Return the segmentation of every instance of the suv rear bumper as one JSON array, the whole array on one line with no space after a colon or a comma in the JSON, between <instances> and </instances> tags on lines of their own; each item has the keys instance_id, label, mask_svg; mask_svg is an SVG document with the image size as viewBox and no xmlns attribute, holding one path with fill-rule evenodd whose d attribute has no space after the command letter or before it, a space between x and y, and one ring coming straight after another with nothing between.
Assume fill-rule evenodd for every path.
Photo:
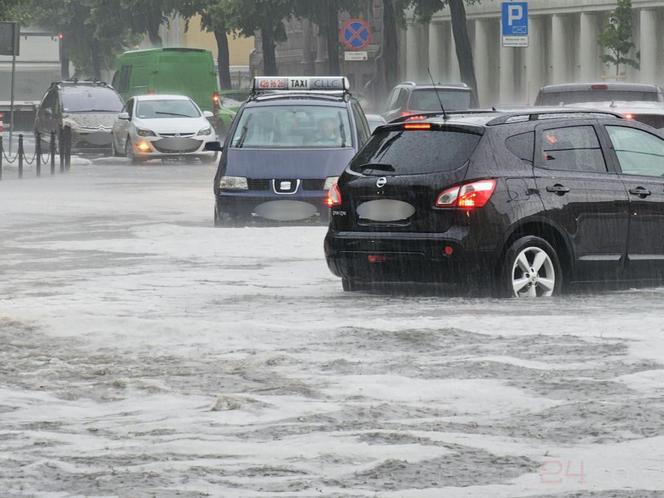
<instances>
[{"instance_id":1,"label":"suv rear bumper","mask_svg":"<svg viewBox=\"0 0 664 498\"><path fill-rule=\"evenodd\" d=\"M363 282L410 282L460 284L472 282L484 281L488 284L495 274L497 261L495 250L473 246L469 234L469 226L456 226L444 233L345 232L329 230L324 245L327 264L333 274L340 277Z\"/></svg>"}]
</instances>

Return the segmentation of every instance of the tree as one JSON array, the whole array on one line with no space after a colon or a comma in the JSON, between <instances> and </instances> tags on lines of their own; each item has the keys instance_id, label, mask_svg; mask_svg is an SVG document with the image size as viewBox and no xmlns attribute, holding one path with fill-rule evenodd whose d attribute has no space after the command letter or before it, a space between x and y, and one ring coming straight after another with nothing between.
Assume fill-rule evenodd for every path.
<instances>
[{"instance_id":1,"label":"tree","mask_svg":"<svg viewBox=\"0 0 664 498\"><path fill-rule=\"evenodd\" d=\"M602 62L614 65L616 69L616 78L619 77L621 65L629 65L637 69L640 67L640 53L637 52L636 59L628 57L635 47L632 41L632 26L633 22L632 13L632 5L631 0L618 0L617 6L615 10L611 12L608 23L603 32L599 35L598 44L610 53L601 56Z\"/></svg>"},{"instance_id":2,"label":"tree","mask_svg":"<svg viewBox=\"0 0 664 498\"><path fill-rule=\"evenodd\" d=\"M121 0L118 13L128 22L130 28L133 33L139 35L146 34L153 45L158 47L162 46L162 41L159 31L160 27L168 22L168 17L175 9L176 5L181 4L175 0Z\"/></svg>"},{"instance_id":3,"label":"tree","mask_svg":"<svg viewBox=\"0 0 664 498\"><path fill-rule=\"evenodd\" d=\"M29 11L23 8L24 4L19 0L0 0L0 20L5 21L25 21L28 17Z\"/></svg>"},{"instance_id":4,"label":"tree","mask_svg":"<svg viewBox=\"0 0 664 498\"><path fill-rule=\"evenodd\" d=\"M254 36L255 32L260 31L263 56L263 73L269 76L278 74L275 49L277 42L285 41L287 37L283 21L293 15L296 0L230 0L229 5L229 12L231 16L231 24L244 36Z\"/></svg>"},{"instance_id":5,"label":"tree","mask_svg":"<svg viewBox=\"0 0 664 498\"><path fill-rule=\"evenodd\" d=\"M232 31L233 27L232 9L231 0L188 0L178 5L178 10L189 22L193 16L198 15L201 17L201 27L207 31L214 34L217 46L218 56L217 60L220 88L231 88L230 59L228 37Z\"/></svg>"}]
</instances>

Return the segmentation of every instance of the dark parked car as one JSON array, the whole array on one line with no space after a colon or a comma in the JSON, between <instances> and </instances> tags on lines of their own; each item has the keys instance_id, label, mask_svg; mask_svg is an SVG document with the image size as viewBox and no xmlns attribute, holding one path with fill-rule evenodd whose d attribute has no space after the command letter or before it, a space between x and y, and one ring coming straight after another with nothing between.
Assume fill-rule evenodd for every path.
<instances>
[{"instance_id":1,"label":"dark parked car","mask_svg":"<svg viewBox=\"0 0 664 498\"><path fill-rule=\"evenodd\" d=\"M251 221L262 222L327 222L329 211L326 204L327 192L359 149L370 138L370 130L361 106L349 93L348 82L344 77L278 78L260 77L255 79L252 97L240 107L226 140L214 183L215 202L214 221L217 226Z\"/></svg>"},{"instance_id":2,"label":"dark parked car","mask_svg":"<svg viewBox=\"0 0 664 498\"><path fill-rule=\"evenodd\" d=\"M588 111L531 111L524 113L483 113L430 117L423 121L390 124L376 131L330 192L331 221L324 248L331 272L343 279L344 290L353 290L365 284L388 282L445 282L490 288L502 295L539 297L557 294L567 284L583 282L638 281L661 281L664 276L664 136L649 126L607 113Z\"/></svg>"},{"instance_id":3,"label":"dark parked car","mask_svg":"<svg viewBox=\"0 0 664 498\"><path fill-rule=\"evenodd\" d=\"M427 84L418 84L414 82L404 82L395 86L388 98L384 114L385 120L390 121L402 117L440 110L441 101L447 111L465 110L473 107L471 89L463 83L455 84L439 84L435 85Z\"/></svg>"},{"instance_id":4,"label":"dark parked car","mask_svg":"<svg viewBox=\"0 0 664 498\"><path fill-rule=\"evenodd\" d=\"M59 133L65 128L71 128L72 146L72 152L111 153L112 136L111 131L114 121L124 105L120 95L109 85L103 82L83 81L64 81L52 83L42 100L35 122L35 132L41 133L44 141L48 142L51 132Z\"/></svg>"}]
</instances>

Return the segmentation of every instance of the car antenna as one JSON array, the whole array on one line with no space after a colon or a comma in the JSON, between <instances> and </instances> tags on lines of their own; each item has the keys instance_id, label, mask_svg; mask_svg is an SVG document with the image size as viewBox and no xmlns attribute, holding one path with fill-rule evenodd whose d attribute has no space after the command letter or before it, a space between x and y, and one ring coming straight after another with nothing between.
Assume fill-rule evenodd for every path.
<instances>
[{"instance_id":1,"label":"car antenna","mask_svg":"<svg viewBox=\"0 0 664 498\"><path fill-rule=\"evenodd\" d=\"M427 67L427 70L436 94L439 103L443 114L443 119L446 120L448 119L448 116L441 99L440 96L438 89L435 83L431 72L429 67Z\"/></svg>"}]
</instances>

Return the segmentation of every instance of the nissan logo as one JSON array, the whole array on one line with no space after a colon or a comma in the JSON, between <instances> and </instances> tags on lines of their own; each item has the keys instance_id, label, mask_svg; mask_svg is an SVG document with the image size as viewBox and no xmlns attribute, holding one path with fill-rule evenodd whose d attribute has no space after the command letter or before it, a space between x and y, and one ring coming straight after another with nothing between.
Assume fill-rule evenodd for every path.
<instances>
[{"instance_id":1,"label":"nissan logo","mask_svg":"<svg viewBox=\"0 0 664 498\"><path fill-rule=\"evenodd\" d=\"M376 185L379 189L380 188L384 187L387 183L387 178L385 177L381 177L376 181Z\"/></svg>"}]
</instances>

